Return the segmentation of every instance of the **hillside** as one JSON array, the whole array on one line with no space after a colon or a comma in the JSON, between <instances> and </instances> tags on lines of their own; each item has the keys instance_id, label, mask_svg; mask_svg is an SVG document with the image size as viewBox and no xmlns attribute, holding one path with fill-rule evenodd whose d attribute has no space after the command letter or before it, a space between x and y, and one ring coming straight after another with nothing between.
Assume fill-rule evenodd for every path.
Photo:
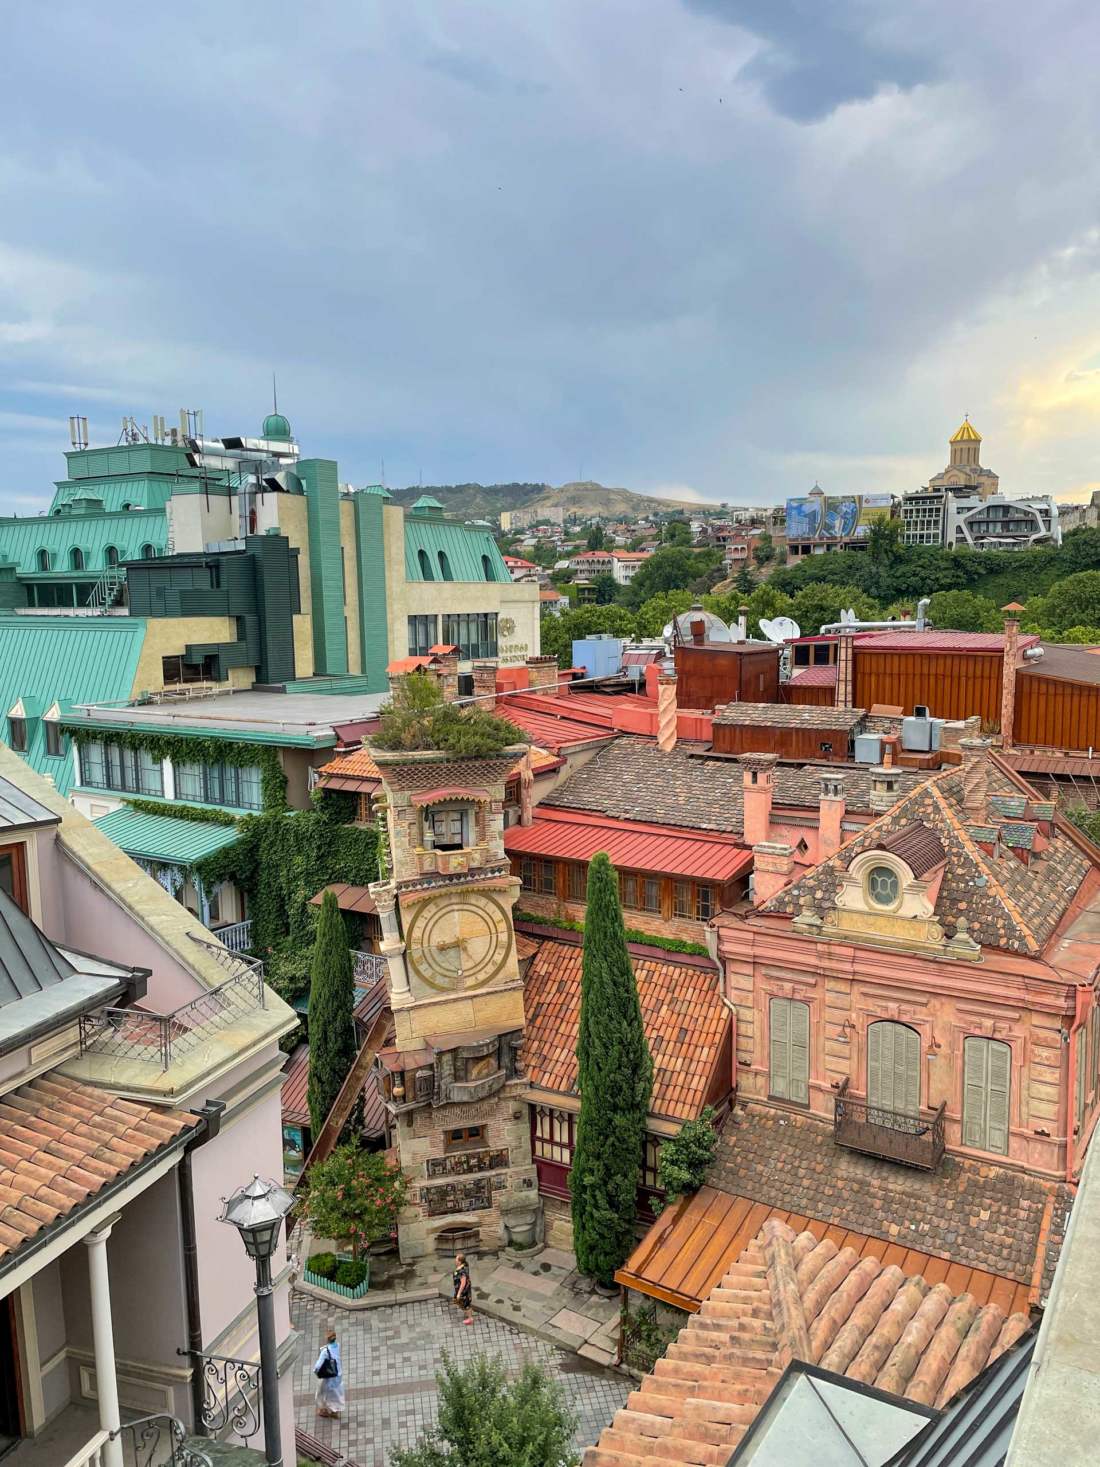
<instances>
[{"instance_id":1,"label":"hillside","mask_svg":"<svg viewBox=\"0 0 1100 1467\"><path fill-rule=\"evenodd\" d=\"M391 490L396 502L408 506L423 494L435 496L449 513L472 519L483 518L495 521L501 510L542 511L561 508L581 516L599 514L605 516L642 516L658 512L689 511L700 507L690 503L647 495L619 487L607 487L591 481L569 483L556 487L546 484L519 483L488 485L479 484L416 486Z\"/></svg>"}]
</instances>

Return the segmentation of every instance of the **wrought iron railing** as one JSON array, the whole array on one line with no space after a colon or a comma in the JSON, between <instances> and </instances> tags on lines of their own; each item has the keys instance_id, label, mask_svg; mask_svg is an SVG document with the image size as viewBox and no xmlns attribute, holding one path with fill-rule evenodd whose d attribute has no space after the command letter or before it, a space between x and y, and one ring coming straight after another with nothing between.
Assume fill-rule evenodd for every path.
<instances>
[{"instance_id":1,"label":"wrought iron railing","mask_svg":"<svg viewBox=\"0 0 1100 1467\"><path fill-rule=\"evenodd\" d=\"M168 1414L146 1416L125 1424L110 1433L110 1439L122 1441L124 1461L134 1467L212 1467L211 1458L192 1441L188 1441L185 1428L179 1420Z\"/></svg>"},{"instance_id":2,"label":"wrought iron railing","mask_svg":"<svg viewBox=\"0 0 1100 1467\"><path fill-rule=\"evenodd\" d=\"M677 1336L681 1325L659 1322L656 1303L640 1305L632 1311L623 1310L620 1319L620 1360L623 1366L640 1375L649 1374L657 1360L663 1356L669 1345Z\"/></svg>"},{"instance_id":3,"label":"wrought iron railing","mask_svg":"<svg viewBox=\"0 0 1100 1467\"><path fill-rule=\"evenodd\" d=\"M138 1008L107 1008L81 1017L79 1021L80 1054L100 1054L158 1065L163 1071L204 1043L212 1033L265 1006L263 963L194 937L231 972L227 980L166 1015Z\"/></svg>"},{"instance_id":4,"label":"wrought iron railing","mask_svg":"<svg viewBox=\"0 0 1100 1467\"><path fill-rule=\"evenodd\" d=\"M840 1146L918 1169L933 1170L939 1165L945 1150L944 1122L945 1103L937 1111L909 1114L873 1105L851 1096L845 1078L835 1098L834 1121L834 1143Z\"/></svg>"},{"instance_id":5,"label":"wrought iron railing","mask_svg":"<svg viewBox=\"0 0 1100 1467\"><path fill-rule=\"evenodd\" d=\"M360 984L373 984L379 981L385 981L388 971L387 959L383 954L353 949L352 954L354 980Z\"/></svg>"},{"instance_id":6,"label":"wrought iron railing","mask_svg":"<svg viewBox=\"0 0 1100 1467\"><path fill-rule=\"evenodd\" d=\"M260 1363L216 1355L179 1350L178 1354L191 1357L202 1383L201 1425L204 1434L216 1438L231 1434L246 1443L260 1432L262 1424L262 1384Z\"/></svg>"}]
</instances>

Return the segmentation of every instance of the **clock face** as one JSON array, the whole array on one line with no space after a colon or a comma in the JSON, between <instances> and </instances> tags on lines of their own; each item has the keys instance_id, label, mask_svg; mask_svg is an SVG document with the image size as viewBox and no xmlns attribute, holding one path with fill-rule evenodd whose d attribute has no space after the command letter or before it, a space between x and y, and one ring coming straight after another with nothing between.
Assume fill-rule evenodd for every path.
<instances>
[{"instance_id":1,"label":"clock face","mask_svg":"<svg viewBox=\"0 0 1100 1467\"><path fill-rule=\"evenodd\" d=\"M442 990L458 990L479 987L491 982L503 969L512 952L512 927L507 907L494 896L487 893L467 891L425 900L417 905L405 929L406 950L412 971L428 986Z\"/></svg>"}]
</instances>

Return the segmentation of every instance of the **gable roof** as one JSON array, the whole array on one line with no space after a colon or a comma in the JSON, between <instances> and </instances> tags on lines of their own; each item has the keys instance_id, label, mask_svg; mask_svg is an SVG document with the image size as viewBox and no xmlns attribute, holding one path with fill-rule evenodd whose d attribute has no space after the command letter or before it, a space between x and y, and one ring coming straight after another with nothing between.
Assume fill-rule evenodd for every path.
<instances>
[{"instance_id":1,"label":"gable roof","mask_svg":"<svg viewBox=\"0 0 1100 1467\"><path fill-rule=\"evenodd\" d=\"M617 868L726 883L752 865L752 854L732 836L724 833L699 832L612 819L606 816L540 807L531 826L514 825L505 832L504 846L509 855L528 854L587 863L597 852L605 852Z\"/></svg>"},{"instance_id":2,"label":"gable roof","mask_svg":"<svg viewBox=\"0 0 1100 1467\"><path fill-rule=\"evenodd\" d=\"M980 945L1038 956L1064 916L1092 863L1082 848L1056 827L1046 847L1026 866L997 842L991 855L975 837L993 831L977 825L974 814L963 809L962 774L957 766L918 785L889 811L844 845L840 851L762 905L761 911L796 915L805 896L816 911L833 908L841 874L859 854L876 849L890 849L906 829L921 827L939 840L947 864L935 904L935 915L950 935L957 930L960 919L965 919L970 938ZM1027 804L1019 784L986 755L989 803L1000 795Z\"/></svg>"},{"instance_id":3,"label":"gable roof","mask_svg":"<svg viewBox=\"0 0 1100 1467\"><path fill-rule=\"evenodd\" d=\"M0 889L0 1008L65 981L76 970L6 892Z\"/></svg>"},{"instance_id":4,"label":"gable roof","mask_svg":"<svg viewBox=\"0 0 1100 1467\"><path fill-rule=\"evenodd\" d=\"M644 1027L655 1069L650 1113L682 1121L696 1117L707 1102L731 1029L731 1014L721 998L719 977L714 968L633 956L632 961L642 1009ZM531 1086L576 1097L582 951L580 944L543 940L527 967L524 982L526 1022L522 1064Z\"/></svg>"},{"instance_id":5,"label":"gable roof","mask_svg":"<svg viewBox=\"0 0 1100 1467\"><path fill-rule=\"evenodd\" d=\"M931 1286L922 1278L835 1244L770 1218L686 1327L584 1458L582 1467L638 1467L647 1462L725 1465L789 1361L799 1359L926 1406L943 1406L1029 1329L1027 1314L1007 1314L995 1304L980 1306L970 1294L957 1294L946 1282Z\"/></svg>"}]
</instances>

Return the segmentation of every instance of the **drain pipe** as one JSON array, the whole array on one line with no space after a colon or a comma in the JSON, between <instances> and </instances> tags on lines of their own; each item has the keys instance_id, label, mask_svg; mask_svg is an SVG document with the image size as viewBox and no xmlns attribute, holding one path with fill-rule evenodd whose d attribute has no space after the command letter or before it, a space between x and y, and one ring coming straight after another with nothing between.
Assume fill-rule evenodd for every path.
<instances>
[{"instance_id":1,"label":"drain pipe","mask_svg":"<svg viewBox=\"0 0 1100 1467\"><path fill-rule=\"evenodd\" d=\"M205 1435L202 1420L203 1398L203 1380L199 1363L203 1342L197 1257L197 1242L192 1165L193 1152L219 1135L222 1116L226 1106L225 1101L207 1101L199 1111L192 1111L202 1122L193 1139L185 1148L177 1171L179 1192L188 1344L186 1352L191 1370L190 1381L194 1432Z\"/></svg>"}]
</instances>

